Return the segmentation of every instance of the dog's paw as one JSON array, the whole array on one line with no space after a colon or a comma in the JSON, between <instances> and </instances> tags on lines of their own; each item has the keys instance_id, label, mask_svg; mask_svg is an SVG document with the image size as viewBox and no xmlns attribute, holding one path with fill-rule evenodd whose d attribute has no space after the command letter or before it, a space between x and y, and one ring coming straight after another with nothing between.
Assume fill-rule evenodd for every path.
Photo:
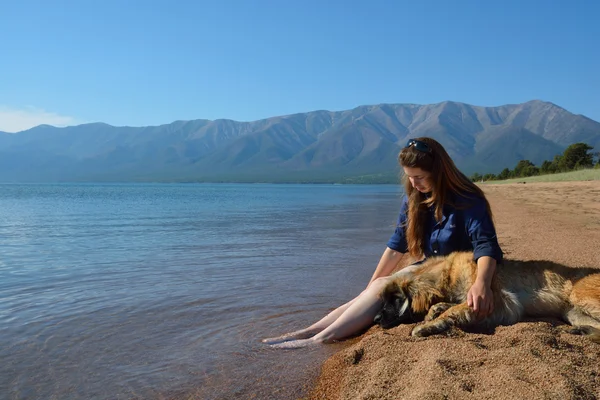
<instances>
[{"instance_id":1,"label":"dog's paw","mask_svg":"<svg viewBox=\"0 0 600 400\"><path fill-rule=\"evenodd\" d=\"M428 312L428 313L424 319L425 322L431 321L435 319L440 316L440 315L454 305L450 303L438 303L432 306L431 306Z\"/></svg>"},{"instance_id":2,"label":"dog's paw","mask_svg":"<svg viewBox=\"0 0 600 400\"><path fill-rule=\"evenodd\" d=\"M445 331L449 328L447 324L443 321L437 321L433 323L425 323L417 326L412 330L411 335L415 337L425 337L441 333Z\"/></svg>"},{"instance_id":3,"label":"dog's paw","mask_svg":"<svg viewBox=\"0 0 600 400\"><path fill-rule=\"evenodd\" d=\"M577 335L584 335L582 336L597 334L600 330L591 326L587 325L583 325L569 326L567 325L562 328L563 331L570 334Z\"/></svg>"},{"instance_id":4,"label":"dog's paw","mask_svg":"<svg viewBox=\"0 0 600 400\"><path fill-rule=\"evenodd\" d=\"M431 335L435 333L431 331L431 327L426 324L422 324L424 325L419 325L412 329L411 336L416 337L426 337Z\"/></svg>"}]
</instances>

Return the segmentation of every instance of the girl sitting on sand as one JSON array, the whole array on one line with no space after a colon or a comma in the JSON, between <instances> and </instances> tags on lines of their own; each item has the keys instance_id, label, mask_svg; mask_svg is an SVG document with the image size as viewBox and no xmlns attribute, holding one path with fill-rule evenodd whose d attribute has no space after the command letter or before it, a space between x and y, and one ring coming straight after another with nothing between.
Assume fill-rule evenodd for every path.
<instances>
[{"instance_id":1,"label":"girl sitting on sand","mask_svg":"<svg viewBox=\"0 0 600 400\"><path fill-rule=\"evenodd\" d=\"M392 272L407 253L419 261L431 256L446 255L455 251L473 251L478 270L475 282L468 292L468 305L472 307L478 318L483 318L493 311L491 282L496 266L502 259L502 252L498 244L490 206L482 190L459 171L441 144L430 138L425 137L409 140L397 158L404 172L403 179L405 191L395 232L391 237L371 279L365 290L352 300L334 310L322 319L309 327L274 338L264 339L263 342L279 348L296 348L321 343L328 343L357 334L371 325L382 304L380 293L390 279ZM413 266L408 266L395 274L409 274Z\"/></svg>"}]
</instances>

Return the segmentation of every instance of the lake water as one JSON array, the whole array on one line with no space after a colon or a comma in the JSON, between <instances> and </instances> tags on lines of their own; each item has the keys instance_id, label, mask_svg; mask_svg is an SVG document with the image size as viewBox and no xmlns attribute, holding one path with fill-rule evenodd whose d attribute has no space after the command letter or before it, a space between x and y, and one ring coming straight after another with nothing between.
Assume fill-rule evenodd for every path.
<instances>
[{"instance_id":1,"label":"lake water","mask_svg":"<svg viewBox=\"0 0 600 400\"><path fill-rule=\"evenodd\" d=\"M178 398L224 399L237 398L293 398L304 395L317 375L322 362L343 344L294 351L274 350L260 343L260 339L303 327L360 292L370 277L393 229L399 208L400 190L398 186L352 185L124 184L0 185L0 399L155 399Z\"/></svg>"}]
</instances>

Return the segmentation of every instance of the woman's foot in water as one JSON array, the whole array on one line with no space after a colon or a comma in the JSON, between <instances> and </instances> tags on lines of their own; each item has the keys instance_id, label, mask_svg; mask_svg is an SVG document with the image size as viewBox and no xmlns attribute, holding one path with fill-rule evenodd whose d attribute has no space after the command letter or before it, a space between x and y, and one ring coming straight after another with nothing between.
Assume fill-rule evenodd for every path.
<instances>
[{"instance_id":1,"label":"woman's foot in water","mask_svg":"<svg viewBox=\"0 0 600 400\"><path fill-rule=\"evenodd\" d=\"M284 349L293 349L304 348L321 344L325 342L321 339L316 339L312 336L311 338L295 340L281 342L276 344L269 346L273 348Z\"/></svg>"},{"instance_id":2,"label":"woman's foot in water","mask_svg":"<svg viewBox=\"0 0 600 400\"><path fill-rule=\"evenodd\" d=\"M290 341L294 341L311 338L313 336L318 333L318 331L302 329L302 330L297 331L285 334L277 337L269 338L262 339L262 342L269 345L275 345L281 343Z\"/></svg>"}]
</instances>

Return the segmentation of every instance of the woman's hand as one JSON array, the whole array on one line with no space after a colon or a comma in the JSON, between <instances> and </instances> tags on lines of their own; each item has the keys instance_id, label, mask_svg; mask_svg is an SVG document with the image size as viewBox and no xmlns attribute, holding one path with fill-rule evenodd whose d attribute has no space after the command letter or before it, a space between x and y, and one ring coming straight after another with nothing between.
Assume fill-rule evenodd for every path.
<instances>
[{"instance_id":1,"label":"woman's hand","mask_svg":"<svg viewBox=\"0 0 600 400\"><path fill-rule=\"evenodd\" d=\"M467 305L472 308L478 320L486 317L492 313L494 308L494 303L493 294L490 287L484 281L477 280L470 289L467 295Z\"/></svg>"},{"instance_id":2,"label":"woman's hand","mask_svg":"<svg viewBox=\"0 0 600 400\"><path fill-rule=\"evenodd\" d=\"M492 293L491 286L496 267L496 261L494 258L487 256L482 256L477 261L477 276L475 282L470 289L467 295L467 305L472 308L478 320L487 317L493 312L494 306L493 291Z\"/></svg>"}]
</instances>

